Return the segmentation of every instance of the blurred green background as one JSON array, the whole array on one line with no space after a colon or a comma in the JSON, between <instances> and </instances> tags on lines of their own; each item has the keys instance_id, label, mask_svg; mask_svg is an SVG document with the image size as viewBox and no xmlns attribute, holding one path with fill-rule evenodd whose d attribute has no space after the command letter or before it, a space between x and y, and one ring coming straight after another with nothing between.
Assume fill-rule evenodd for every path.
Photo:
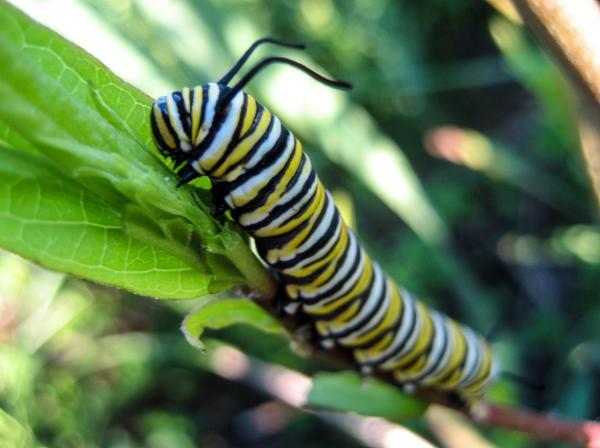
<instances>
[{"instance_id":1,"label":"blurred green background","mask_svg":"<svg viewBox=\"0 0 600 448\"><path fill-rule=\"evenodd\" d=\"M600 412L596 397L600 392L600 292L600 239L596 204L579 147L573 99L558 71L519 24L509 21L488 4L464 0L417 2L382 0L223 1L113 0L14 0L18 7L92 53L120 76L152 96L219 78L253 40L268 35L308 44L306 54L285 53L356 86L350 93L332 92L289 68L268 69L248 90L277 113L301 139L318 172L369 251L394 279L434 306L490 337L501 368L522 375L534 388L501 379L489 395L497 401L548 411L569 418L595 418ZM159 302L47 272L7 253L0 253L0 409L0 436L9 447L35 440L48 446L182 447L287 446L395 446L391 443L353 434L338 420L296 410L276 402L254 382L221 376L209 356L197 355L179 331L181 318L195 303ZM209 334L268 364L280 364L309 374L324 366L293 354L286 340L241 327ZM480 429L488 443L504 446L547 446L505 432ZM426 418L404 423L438 445L451 446L441 431Z\"/></svg>"}]
</instances>

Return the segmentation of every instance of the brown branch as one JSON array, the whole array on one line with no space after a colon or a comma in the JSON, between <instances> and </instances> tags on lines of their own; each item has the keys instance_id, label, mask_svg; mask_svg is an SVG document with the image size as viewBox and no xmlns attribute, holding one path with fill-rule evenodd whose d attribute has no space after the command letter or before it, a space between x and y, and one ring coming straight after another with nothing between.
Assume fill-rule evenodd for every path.
<instances>
[{"instance_id":1,"label":"brown branch","mask_svg":"<svg viewBox=\"0 0 600 448\"><path fill-rule=\"evenodd\" d=\"M577 93L581 106L579 113L580 117L580 135L584 156L597 198L600 202L600 6L596 0L513 0L524 22L540 42L561 68Z\"/></svg>"},{"instance_id":2,"label":"brown branch","mask_svg":"<svg viewBox=\"0 0 600 448\"><path fill-rule=\"evenodd\" d=\"M582 98L593 100L600 108L600 7L595 0L513 0L524 21L527 26L564 71Z\"/></svg>"},{"instance_id":3,"label":"brown branch","mask_svg":"<svg viewBox=\"0 0 600 448\"><path fill-rule=\"evenodd\" d=\"M503 428L525 433L537 439L555 442L564 442L571 443L588 448L600 448L600 423L588 421L578 422L565 421L558 418L519 409L503 407L482 401L473 406L470 411L471 417L478 423L497 428Z\"/></svg>"}]
</instances>

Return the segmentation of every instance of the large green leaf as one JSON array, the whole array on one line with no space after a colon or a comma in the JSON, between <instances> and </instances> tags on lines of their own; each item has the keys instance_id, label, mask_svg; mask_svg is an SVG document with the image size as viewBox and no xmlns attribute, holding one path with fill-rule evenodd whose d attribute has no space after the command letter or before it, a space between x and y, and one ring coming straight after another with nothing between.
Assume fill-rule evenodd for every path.
<instances>
[{"instance_id":1,"label":"large green leaf","mask_svg":"<svg viewBox=\"0 0 600 448\"><path fill-rule=\"evenodd\" d=\"M313 380L313 385L308 398L308 404L312 406L321 407L348 412L354 412L365 415L377 416L397 421L403 419L420 415L424 412L427 406L424 402L405 394L398 388L374 379L364 380L357 374L353 372L341 372L339 373L321 373L316 375Z\"/></svg>"},{"instance_id":2,"label":"large green leaf","mask_svg":"<svg viewBox=\"0 0 600 448\"><path fill-rule=\"evenodd\" d=\"M120 212L101 198L60 174L39 156L2 147L0 151L0 230L0 245L46 266L60 266L61 271L82 276L100 282L115 285L146 295L157 295L162 290L169 290L174 297L187 298L206 293L211 279L209 268L196 256L196 263L184 261L184 257L172 255L176 249L169 251L156 245L149 245L132 237L122 228Z\"/></svg>"},{"instance_id":3,"label":"large green leaf","mask_svg":"<svg viewBox=\"0 0 600 448\"><path fill-rule=\"evenodd\" d=\"M0 141L15 151L0 150L3 178L2 207L4 218L0 224L0 245L51 268L104 283L117 285L138 293L163 298L182 298L195 297L243 284L264 291L271 290L273 281L249 249L244 236L231 224L224 224L210 217L209 206L190 188L176 189L176 177L156 153L151 142L148 117L151 99L119 79L86 52L35 22L7 3L0 3ZM36 152L36 158L22 158ZM19 202L23 207L12 209Z\"/></svg>"}]
</instances>

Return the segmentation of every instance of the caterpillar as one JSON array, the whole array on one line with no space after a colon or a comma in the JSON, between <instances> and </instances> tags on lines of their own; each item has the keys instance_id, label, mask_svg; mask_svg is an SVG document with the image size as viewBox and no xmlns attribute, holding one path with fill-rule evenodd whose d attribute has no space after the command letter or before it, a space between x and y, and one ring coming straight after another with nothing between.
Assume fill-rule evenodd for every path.
<instances>
[{"instance_id":1,"label":"caterpillar","mask_svg":"<svg viewBox=\"0 0 600 448\"><path fill-rule=\"evenodd\" d=\"M151 129L156 146L162 155L173 160L182 186L200 176L208 176L212 181L216 215L229 210L233 219L254 238L259 255L272 270L285 293L285 312L292 314L299 309L309 318L322 346L328 348L336 346L350 350L362 373L368 374L376 370L389 373L408 390L417 386L430 387L469 400L480 398L495 378L491 351L486 342L471 329L426 306L394 283L366 253L351 230L345 225L328 192L318 178L300 142L272 113L242 89L267 66L276 63L291 65L326 85L342 89L352 88L347 82L328 79L296 61L283 57L268 57L256 64L233 87L228 85L257 47L266 43L301 49L305 47L265 37L252 44L226 75L217 82L180 90L158 98L151 108Z\"/></svg>"}]
</instances>

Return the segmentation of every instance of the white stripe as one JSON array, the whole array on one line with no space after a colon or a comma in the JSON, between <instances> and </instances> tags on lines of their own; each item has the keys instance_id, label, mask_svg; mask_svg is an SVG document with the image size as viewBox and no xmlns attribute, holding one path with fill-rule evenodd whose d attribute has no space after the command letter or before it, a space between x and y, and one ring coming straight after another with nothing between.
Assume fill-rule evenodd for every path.
<instances>
[{"instance_id":1,"label":"white stripe","mask_svg":"<svg viewBox=\"0 0 600 448\"><path fill-rule=\"evenodd\" d=\"M444 348L445 351L439 364L437 368L428 375L422 380L423 384L432 384L436 383L438 376L448 368L448 365L456 348L456 332L451 329L448 318L440 313L447 336L446 344Z\"/></svg>"},{"instance_id":2,"label":"white stripe","mask_svg":"<svg viewBox=\"0 0 600 448\"><path fill-rule=\"evenodd\" d=\"M332 238L330 238L322 248L310 257L300 257L297 264L281 271L287 274L292 275L298 270L307 266L311 264L322 257L329 252L332 248L338 241L341 236L342 227L340 219L337 225Z\"/></svg>"},{"instance_id":3,"label":"white stripe","mask_svg":"<svg viewBox=\"0 0 600 448\"><path fill-rule=\"evenodd\" d=\"M373 312L373 310L377 305L384 288L384 280L379 270L374 268L376 267L374 264L373 283L368 295L360 310L353 318L342 326L331 331L331 335L338 335L348 330L360 322L367 316ZM342 342L346 342L355 337L360 332L371 327L377 318L378 313L374 313L376 314L367 322L354 332L340 339ZM386 297L383 298L381 308L385 308Z\"/></svg>"},{"instance_id":4,"label":"white stripe","mask_svg":"<svg viewBox=\"0 0 600 448\"><path fill-rule=\"evenodd\" d=\"M220 90L219 86L215 83L208 83L208 92L206 100L205 98L206 103L205 112L202 125L200 131L202 135L206 135L212 126L215 114L217 101L219 96Z\"/></svg>"},{"instance_id":5,"label":"white stripe","mask_svg":"<svg viewBox=\"0 0 600 448\"><path fill-rule=\"evenodd\" d=\"M264 159L265 154L274 146L281 134L282 128L280 121L273 116L273 125L267 137L260 145L250 160L239 170L236 169L224 177L225 181L231 182L235 180L246 172L260 161ZM244 140L248 138L252 138L253 133L247 136Z\"/></svg>"},{"instance_id":6,"label":"white stripe","mask_svg":"<svg viewBox=\"0 0 600 448\"><path fill-rule=\"evenodd\" d=\"M188 148L192 148L189 144L189 138L186 134L183 127L178 109L172 93L166 97L167 104L169 115L169 120L177 136L181 143L187 143ZM180 145L182 149L183 149L183 145Z\"/></svg>"},{"instance_id":7,"label":"white stripe","mask_svg":"<svg viewBox=\"0 0 600 448\"><path fill-rule=\"evenodd\" d=\"M240 112L243 104L244 94L239 92L231 101L225 120L219 129L217 134L210 145L202 155L201 160L201 165L205 171L210 171L226 149L229 143L233 137L237 126L238 120L241 119Z\"/></svg>"},{"instance_id":8,"label":"white stripe","mask_svg":"<svg viewBox=\"0 0 600 448\"><path fill-rule=\"evenodd\" d=\"M268 262L274 264L279 261L289 261L294 259L300 254L301 262L296 265L297 268L309 265L311 260L316 258L314 256L307 259L302 257L302 253L308 251L326 232L334 216L335 210L333 203L330 199L327 191L324 198L325 204L325 210L323 218L317 226L310 229L310 236L302 245L298 247L288 256L281 256L280 254L285 251L287 246L285 246L281 249L274 249L268 252ZM328 242L335 243L330 241Z\"/></svg>"},{"instance_id":9,"label":"white stripe","mask_svg":"<svg viewBox=\"0 0 600 448\"><path fill-rule=\"evenodd\" d=\"M309 251L318 241L322 237L325 235L337 211L328 191L325 191L324 199L326 210L324 215L317 228L312 229L312 232L310 236L302 245L298 247L297 253L301 253ZM300 264L300 266L306 266L310 259L306 259L305 262ZM338 222L342 223L341 217ZM292 256L288 259L294 258Z\"/></svg>"},{"instance_id":10,"label":"white stripe","mask_svg":"<svg viewBox=\"0 0 600 448\"><path fill-rule=\"evenodd\" d=\"M304 311L308 312L317 311L318 313L320 307L329 303L345 293L344 291L349 290L348 285L352 285L356 282L351 278L345 284L346 289L340 291L334 296L330 296L323 300L315 304L307 304L303 305ZM302 299L308 299L322 294L327 288L322 286L318 287L317 291L311 295L305 290L312 287L311 285L299 286L292 285L297 292L293 293L294 297L301 296ZM347 251L349 252L347 257L343 262L353 261L357 255L356 254L360 249L359 244L355 241L348 241ZM345 251L343 249L339 254L327 263L327 266L335 265ZM346 265L345 263L334 275L334 279L340 279L344 277L340 274ZM357 278L356 272L352 277ZM289 269L284 271L286 272L290 271ZM360 274L360 270L356 271Z\"/></svg>"},{"instance_id":11,"label":"white stripe","mask_svg":"<svg viewBox=\"0 0 600 448\"><path fill-rule=\"evenodd\" d=\"M266 153L274 146L276 142L283 130L280 120L276 117L272 116L273 123L267 139L261 145L246 164L245 170L251 169L263 160ZM288 143L290 138L295 139L291 132L289 132L288 137Z\"/></svg>"},{"instance_id":12,"label":"white stripe","mask_svg":"<svg viewBox=\"0 0 600 448\"><path fill-rule=\"evenodd\" d=\"M310 174L310 166L307 171L306 166L294 186L291 189L280 196L279 200L275 201L270 207L259 214L252 212L241 215L238 222L243 226L249 226L257 223L267 218L268 214L277 206L288 207L286 211L266 226L262 226L259 230L273 230L279 227L283 223L295 214L311 199L315 192L317 187L317 181L315 177L308 191L299 199L290 204L290 202L301 190L305 185Z\"/></svg>"},{"instance_id":13,"label":"white stripe","mask_svg":"<svg viewBox=\"0 0 600 448\"><path fill-rule=\"evenodd\" d=\"M387 349L369 360L376 363L383 359L390 354L395 352L403 342L407 342L402 352L393 359L396 359L406 351L406 349L411 347L411 338L414 339L414 335L418 333L420 328L419 321L419 314L415 307L416 305L411 295L406 291L403 288L399 293L403 302L403 308L402 321L394 339ZM388 287L391 293L391 288L397 288L388 278ZM413 333L409 336L409 332L415 319L417 320L413 329Z\"/></svg>"},{"instance_id":14,"label":"white stripe","mask_svg":"<svg viewBox=\"0 0 600 448\"><path fill-rule=\"evenodd\" d=\"M477 356L480 352L479 342L476 335L470 328L462 326L463 333L467 342L467 355L462 371L462 375L459 381L456 383L455 388L460 389L467 386L477 374L481 363L481 356Z\"/></svg>"},{"instance_id":15,"label":"white stripe","mask_svg":"<svg viewBox=\"0 0 600 448\"><path fill-rule=\"evenodd\" d=\"M341 342L351 344L353 339L358 338L371 331L384 319L389 309L391 301L391 290L388 288L381 305L373 317L363 326L347 336L340 339ZM376 282L377 296L372 295L369 299L372 305L370 310L377 304L378 298L382 291L385 283L385 279L377 277L379 275L377 270L374 274L376 277ZM372 291L375 292L375 287Z\"/></svg>"},{"instance_id":16,"label":"white stripe","mask_svg":"<svg viewBox=\"0 0 600 448\"><path fill-rule=\"evenodd\" d=\"M304 305L305 311L309 312L314 311L318 312L321 307L330 304L346 294L355 286L363 272L365 263L364 256L359 245L353 237L349 239L348 255L342 267L338 269L335 277L338 281L346 276L350 270L357 256L360 257L358 266L352 274L338 291L314 304L308 304ZM320 288L317 292L310 294L301 294L304 299L311 299L321 294L329 288ZM328 286L334 285L334 282L328 282Z\"/></svg>"},{"instance_id":17,"label":"white stripe","mask_svg":"<svg viewBox=\"0 0 600 448\"><path fill-rule=\"evenodd\" d=\"M403 358L412 351L420 335L423 324L423 316L419 310L416 302L408 291L402 289L401 294L405 308L402 317L402 322L393 344L378 357L373 359L374 362L378 362L386 356L393 354L401 346L403 341L405 342L401 351L386 361L381 366L382 369L389 369L395 363ZM414 321L414 326L411 333L409 333Z\"/></svg>"},{"instance_id":18,"label":"white stripe","mask_svg":"<svg viewBox=\"0 0 600 448\"><path fill-rule=\"evenodd\" d=\"M417 372L411 374L406 377L407 380L420 379L424 372L426 372L438 361L443 362L439 358L442 352L447 347L444 343L447 339L443 337L444 333L444 324L443 317L437 312L431 309L430 316L432 320L434 329L434 338L430 352L427 356L427 360L424 366ZM425 378L431 377L437 369L436 370L426 374Z\"/></svg>"},{"instance_id":19,"label":"white stripe","mask_svg":"<svg viewBox=\"0 0 600 448\"><path fill-rule=\"evenodd\" d=\"M313 293L302 294L302 296L308 299L313 298L322 294L326 291L330 289L346 277L350 272L356 260L356 257L360 256L360 246L356 243L350 246L348 252L345 254L341 251L331 262L331 264L336 265L344 255L345 255L342 265L337 268L335 273L324 283L318 286L318 290ZM343 283L347 285L354 283L349 280ZM361 256L360 265L364 265L364 260ZM361 274L363 269L359 269L355 269ZM303 291L302 285L300 288L301 294ZM313 284L307 286L312 289ZM324 302L319 302L319 304L324 304Z\"/></svg>"},{"instance_id":20,"label":"white stripe","mask_svg":"<svg viewBox=\"0 0 600 448\"><path fill-rule=\"evenodd\" d=\"M286 163L291 156L295 141L290 133L286 146L279 156L270 166L266 167L258 174L250 177L229 194L225 199L229 205L233 208L241 207L254 199L260 190L275 176L283 169Z\"/></svg>"}]
</instances>

